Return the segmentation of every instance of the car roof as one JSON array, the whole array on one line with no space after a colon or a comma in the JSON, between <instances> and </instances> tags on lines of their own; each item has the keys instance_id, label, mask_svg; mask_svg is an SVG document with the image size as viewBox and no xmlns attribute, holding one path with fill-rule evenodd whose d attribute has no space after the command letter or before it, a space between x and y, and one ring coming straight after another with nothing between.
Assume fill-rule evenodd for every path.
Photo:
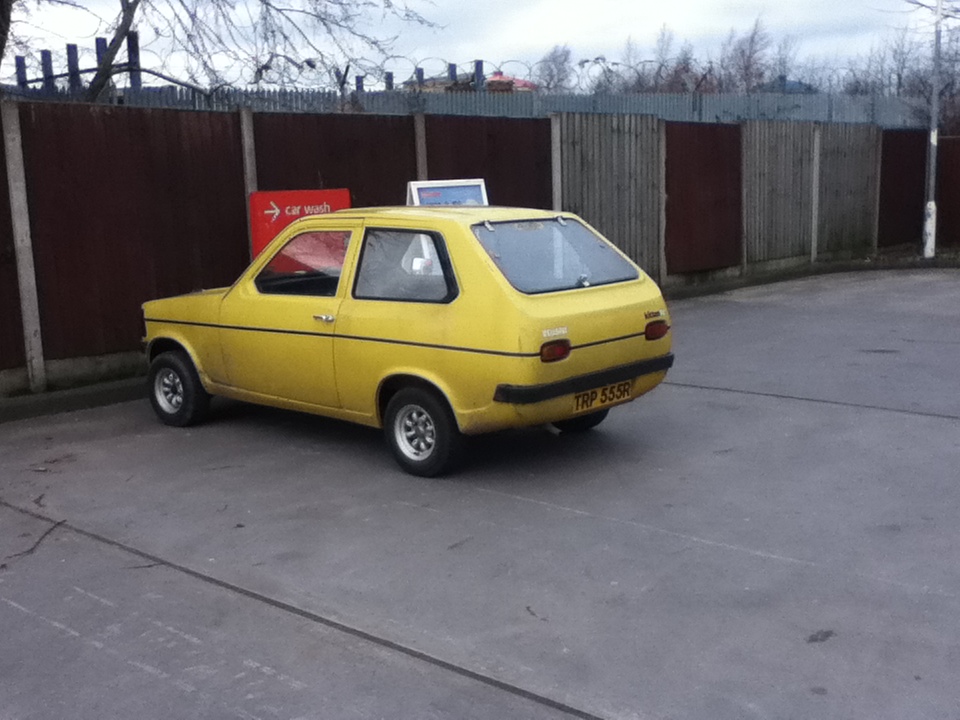
<instances>
[{"instance_id":1,"label":"car roof","mask_svg":"<svg viewBox=\"0 0 960 720\"><path fill-rule=\"evenodd\" d=\"M330 214L329 217L352 217L387 221L391 219L416 220L445 219L468 224L526 219L544 219L568 214L539 209L490 206L391 206L387 207L369 207L340 210Z\"/></svg>"}]
</instances>

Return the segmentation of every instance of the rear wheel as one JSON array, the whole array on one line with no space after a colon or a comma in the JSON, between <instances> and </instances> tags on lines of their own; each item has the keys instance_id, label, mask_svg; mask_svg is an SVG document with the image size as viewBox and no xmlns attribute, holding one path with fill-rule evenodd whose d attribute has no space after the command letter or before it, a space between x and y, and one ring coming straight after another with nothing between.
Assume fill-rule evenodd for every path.
<instances>
[{"instance_id":1,"label":"rear wheel","mask_svg":"<svg viewBox=\"0 0 960 720\"><path fill-rule=\"evenodd\" d=\"M451 410L445 400L436 393L422 388L410 387L399 391L390 400L385 411L384 428L387 441L399 465L407 472L421 477L432 477L443 473L453 468L461 455L463 439Z\"/></svg>"},{"instance_id":2,"label":"rear wheel","mask_svg":"<svg viewBox=\"0 0 960 720\"><path fill-rule=\"evenodd\" d=\"M184 427L201 421L205 415L209 406L210 396L203 387L193 363L185 353L180 351L169 351L160 354L151 362L149 373L149 388L151 405L161 421L168 425Z\"/></svg>"},{"instance_id":3,"label":"rear wheel","mask_svg":"<svg viewBox=\"0 0 960 720\"><path fill-rule=\"evenodd\" d=\"M609 409L605 409L596 412L552 423L555 427L563 433L572 432L583 432L591 429L597 426L606 418L609 413Z\"/></svg>"}]
</instances>

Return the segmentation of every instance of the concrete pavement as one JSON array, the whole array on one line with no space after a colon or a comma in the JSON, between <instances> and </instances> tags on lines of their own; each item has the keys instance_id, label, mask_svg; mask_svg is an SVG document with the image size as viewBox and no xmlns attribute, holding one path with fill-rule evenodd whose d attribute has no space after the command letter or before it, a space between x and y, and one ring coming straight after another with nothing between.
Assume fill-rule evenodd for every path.
<instances>
[{"instance_id":1,"label":"concrete pavement","mask_svg":"<svg viewBox=\"0 0 960 720\"><path fill-rule=\"evenodd\" d=\"M424 480L399 473L377 433L328 420L222 402L208 424L185 431L160 426L142 401L0 425L0 637L0 717L61 717L66 706L78 717L467 717L742 718L746 717L939 718L960 714L958 639L960 511L960 375L955 370L960 338L960 273L949 269L812 278L672 303L678 362L666 385L640 401L619 409L594 433L575 438L540 429L479 438L464 472L448 480ZM21 556L58 520L64 520L33 551Z\"/></svg>"}]
</instances>

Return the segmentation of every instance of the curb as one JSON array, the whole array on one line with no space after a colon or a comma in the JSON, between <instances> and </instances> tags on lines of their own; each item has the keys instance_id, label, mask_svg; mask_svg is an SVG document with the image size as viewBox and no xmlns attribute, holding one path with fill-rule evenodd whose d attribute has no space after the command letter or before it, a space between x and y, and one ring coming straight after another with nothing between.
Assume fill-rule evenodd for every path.
<instances>
[{"instance_id":1,"label":"curb","mask_svg":"<svg viewBox=\"0 0 960 720\"><path fill-rule=\"evenodd\" d=\"M723 293L738 289L812 277L843 273L900 270L947 269L960 269L960 255L951 254L928 259L913 257L888 257L880 256L862 260L834 261L804 265L778 270L721 279L706 279L699 282L695 280L687 284L677 284L662 289L664 298L669 301Z\"/></svg>"},{"instance_id":2,"label":"curb","mask_svg":"<svg viewBox=\"0 0 960 720\"><path fill-rule=\"evenodd\" d=\"M53 391L32 395L24 395L0 399L0 423L15 421L36 417L93 408L146 398L145 380L142 376L120 380L98 383L70 389Z\"/></svg>"}]
</instances>

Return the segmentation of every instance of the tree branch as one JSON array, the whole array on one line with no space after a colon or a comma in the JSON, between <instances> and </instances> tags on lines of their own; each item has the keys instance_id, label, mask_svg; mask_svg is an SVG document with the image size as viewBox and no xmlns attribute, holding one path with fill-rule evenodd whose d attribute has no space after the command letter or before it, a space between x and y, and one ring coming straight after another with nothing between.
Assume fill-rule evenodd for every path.
<instances>
[{"instance_id":1,"label":"tree branch","mask_svg":"<svg viewBox=\"0 0 960 720\"><path fill-rule=\"evenodd\" d=\"M112 39L98 65L98 69L86 92L86 98L92 102L96 102L106 87L111 76L114 60L131 27L141 0L121 0L121 17Z\"/></svg>"}]
</instances>

